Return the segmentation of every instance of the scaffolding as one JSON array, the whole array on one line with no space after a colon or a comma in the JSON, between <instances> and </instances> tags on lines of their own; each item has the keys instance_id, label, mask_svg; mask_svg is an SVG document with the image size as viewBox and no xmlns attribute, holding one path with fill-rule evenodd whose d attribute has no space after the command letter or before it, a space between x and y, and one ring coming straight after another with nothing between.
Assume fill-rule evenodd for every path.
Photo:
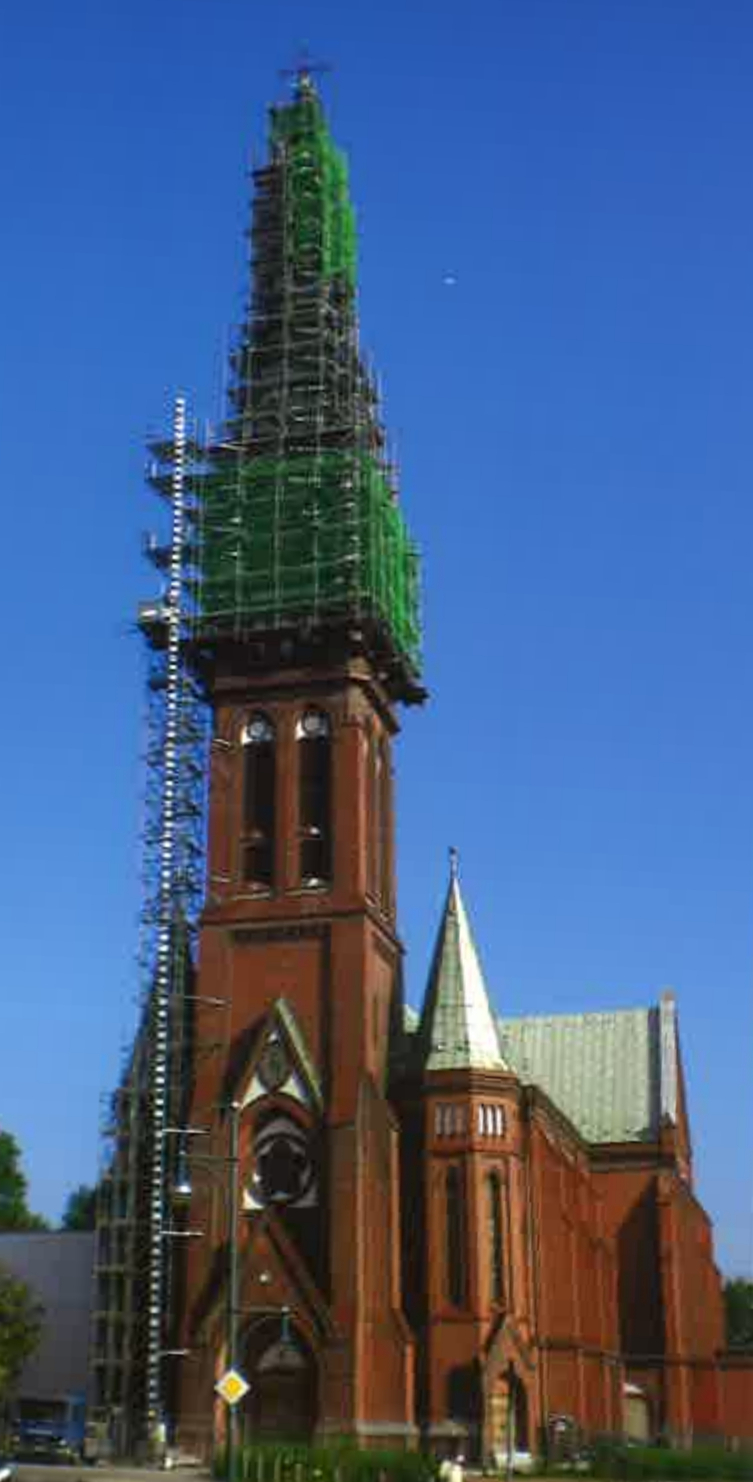
<instances>
[{"instance_id":1,"label":"scaffolding","mask_svg":"<svg viewBox=\"0 0 753 1482\"><path fill-rule=\"evenodd\" d=\"M176 399L171 437L151 442L148 482L170 509L169 538L150 533L144 540L145 554L159 573L163 588L156 600L141 604L138 623L147 645L147 709L146 774L139 957L139 1025L119 1089L112 1098L104 1140L105 1170L99 1193L94 1349L95 1391L98 1414L117 1420L117 1448L135 1451L163 1416L165 1393L163 1358L167 1340L172 1249L168 1238L169 1191L177 1148L166 1132L185 1118L192 1062L193 978L198 917L202 901L208 730L208 712L190 658L195 622L196 507L185 478L195 445L187 434L185 401ZM118 1281L110 1279L112 1251L118 1252Z\"/></svg>"},{"instance_id":2,"label":"scaffolding","mask_svg":"<svg viewBox=\"0 0 753 1482\"><path fill-rule=\"evenodd\" d=\"M218 433L201 438L188 428L185 401L177 399L170 435L150 443L149 483L169 509L169 536L147 535L144 550L163 584L157 599L141 605L138 624L147 645L148 742L138 1030L119 1087L108 1106L104 1171L99 1188L94 1350L96 1412L113 1425L117 1449L136 1452L165 1415L170 1391L164 1360L170 1344L172 1273L168 1197L179 1147L168 1130L185 1124L194 1070L193 970L203 889L209 719L202 680L220 647L260 634L343 635L348 650L369 653L390 696L410 702L421 699L418 556L399 508L396 475L378 413L378 391L360 353L356 309L356 233L345 159L330 137L311 78L302 72L291 103L271 110L269 163L254 173L255 195L251 243L251 296L246 320L232 353L228 413Z\"/></svg>"},{"instance_id":3,"label":"scaffolding","mask_svg":"<svg viewBox=\"0 0 753 1482\"><path fill-rule=\"evenodd\" d=\"M247 320L231 360L230 414L221 437L206 449L207 466L191 480L200 505L200 624L204 638L244 637L254 630L361 624L369 629L371 643L387 661L400 698L415 698L421 658L418 557L398 504L396 472L386 453L376 388L359 352L355 289L355 225L344 157L331 141L319 101L308 78L303 77L291 105L271 110L270 163L256 172L251 262L253 288Z\"/></svg>"}]
</instances>

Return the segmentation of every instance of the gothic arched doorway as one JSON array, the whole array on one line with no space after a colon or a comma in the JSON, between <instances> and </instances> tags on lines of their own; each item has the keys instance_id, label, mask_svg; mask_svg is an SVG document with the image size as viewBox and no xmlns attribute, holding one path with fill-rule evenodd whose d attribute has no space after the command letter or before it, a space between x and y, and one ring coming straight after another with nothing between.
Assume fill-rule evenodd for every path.
<instances>
[{"instance_id":1,"label":"gothic arched doorway","mask_svg":"<svg viewBox=\"0 0 753 1482\"><path fill-rule=\"evenodd\" d=\"M509 1363L497 1376L490 1391L489 1400L490 1409L489 1426L492 1455L496 1465L504 1465L509 1452L528 1452L530 1448L529 1408L526 1387L516 1372L513 1364Z\"/></svg>"},{"instance_id":2,"label":"gothic arched doorway","mask_svg":"<svg viewBox=\"0 0 753 1482\"><path fill-rule=\"evenodd\" d=\"M271 1317L249 1333L246 1348L246 1365L244 1371L251 1388L243 1404L241 1428L245 1440L280 1438L305 1439L313 1432L317 1416L317 1381L316 1366L310 1350L300 1333L291 1330L290 1336L281 1337L279 1318Z\"/></svg>"}]
</instances>

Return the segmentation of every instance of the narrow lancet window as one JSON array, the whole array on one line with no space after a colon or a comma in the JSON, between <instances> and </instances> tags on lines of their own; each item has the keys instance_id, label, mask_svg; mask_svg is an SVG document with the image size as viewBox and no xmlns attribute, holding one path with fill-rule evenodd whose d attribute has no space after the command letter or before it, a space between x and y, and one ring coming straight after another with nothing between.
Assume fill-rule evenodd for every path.
<instances>
[{"instance_id":1,"label":"narrow lancet window","mask_svg":"<svg viewBox=\"0 0 753 1482\"><path fill-rule=\"evenodd\" d=\"M503 1242L501 1191L501 1182L498 1174L493 1172L486 1179L488 1207L488 1242L489 1256L490 1294L492 1302L496 1304L502 1303L504 1299Z\"/></svg>"},{"instance_id":2,"label":"narrow lancet window","mask_svg":"<svg viewBox=\"0 0 753 1482\"><path fill-rule=\"evenodd\" d=\"M275 822L275 735L273 725L265 715L254 714L244 728L241 737L244 757L241 856L241 872L244 882L261 889L271 889L274 879Z\"/></svg>"},{"instance_id":3,"label":"narrow lancet window","mask_svg":"<svg viewBox=\"0 0 753 1482\"><path fill-rule=\"evenodd\" d=\"M331 878L332 857L331 816L331 729L328 717L321 712L312 710L305 713L297 727L299 787L299 819L300 879L303 886L325 885Z\"/></svg>"},{"instance_id":4,"label":"narrow lancet window","mask_svg":"<svg viewBox=\"0 0 753 1482\"><path fill-rule=\"evenodd\" d=\"M385 913L390 913L392 906L392 863L390 843L391 799L391 779L389 753L384 742L380 746L378 785L380 794L379 811L379 894L381 907Z\"/></svg>"},{"instance_id":5,"label":"narrow lancet window","mask_svg":"<svg viewBox=\"0 0 753 1482\"><path fill-rule=\"evenodd\" d=\"M381 835L382 831L381 818L380 756L378 743L375 737L370 736L368 751L368 892L372 898L378 898L380 885L381 867Z\"/></svg>"},{"instance_id":6,"label":"narrow lancet window","mask_svg":"<svg viewBox=\"0 0 753 1482\"><path fill-rule=\"evenodd\" d=\"M456 1165L447 1170L446 1181L446 1251L447 1273L447 1295L453 1305L460 1307L465 1305L467 1298L467 1277L464 1198L462 1172Z\"/></svg>"}]
</instances>

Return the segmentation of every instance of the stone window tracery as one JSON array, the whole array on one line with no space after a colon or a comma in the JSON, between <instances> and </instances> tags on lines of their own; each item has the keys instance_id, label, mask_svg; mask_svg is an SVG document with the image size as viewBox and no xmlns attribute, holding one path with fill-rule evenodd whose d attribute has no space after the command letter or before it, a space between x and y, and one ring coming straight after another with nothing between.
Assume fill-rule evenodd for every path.
<instances>
[{"instance_id":1,"label":"stone window tracery","mask_svg":"<svg viewBox=\"0 0 753 1482\"><path fill-rule=\"evenodd\" d=\"M464 1136L467 1131L467 1110L464 1105L457 1103L438 1103L435 1107L435 1135L441 1137Z\"/></svg>"},{"instance_id":2,"label":"stone window tracery","mask_svg":"<svg viewBox=\"0 0 753 1482\"><path fill-rule=\"evenodd\" d=\"M257 1205L295 1208L310 1206L316 1203L316 1168L309 1132L285 1112L274 1113L260 1124L255 1134L253 1147L254 1169L251 1182L251 1193L254 1201Z\"/></svg>"},{"instance_id":3,"label":"stone window tracery","mask_svg":"<svg viewBox=\"0 0 753 1482\"><path fill-rule=\"evenodd\" d=\"M479 1136L499 1138L504 1137L506 1130L506 1120L504 1107L498 1104L487 1104L478 1104L477 1111L477 1129Z\"/></svg>"}]
</instances>

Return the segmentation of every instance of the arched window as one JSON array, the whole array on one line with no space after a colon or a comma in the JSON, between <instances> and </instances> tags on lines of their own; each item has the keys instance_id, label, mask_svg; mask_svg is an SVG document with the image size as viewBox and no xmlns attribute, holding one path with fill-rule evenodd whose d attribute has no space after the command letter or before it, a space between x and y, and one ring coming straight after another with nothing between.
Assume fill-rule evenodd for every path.
<instances>
[{"instance_id":1,"label":"arched window","mask_svg":"<svg viewBox=\"0 0 753 1482\"><path fill-rule=\"evenodd\" d=\"M271 888L274 877L275 817L275 734L271 721L262 714L253 714L243 729L241 739L244 754L241 856L241 874L244 881L259 888Z\"/></svg>"},{"instance_id":2,"label":"arched window","mask_svg":"<svg viewBox=\"0 0 753 1482\"><path fill-rule=\"evenodd\" d=\"M451 1303L456 1306L464 1306L466 1301L467 1281L464 1195L462 1173L459 1167L453 1166L448 1169L446 1176L446 1238L447 1294Z\"/></svg>"},{"instance_id":3,"label":"arched window","mask_svg":"<svg viewBox=\"0 0 753 1482\"><path fill-rule=\"evenodd\" d=\"M381 784L380 780L381 762L378 742L374 735L370 733L368 747L368 794L369 798L368 811L368 892L375 900L379 896L381 873L381 840L382 836L381 813Z\"/></svg>"},{"instance_id":4,"label":"arched window","mask_svg":"<svg viewBox=\"0 0 753 1482\"><path fill-rule=\"evenodd\" d=\"M299 793L299 856L300 878L302 884L312 886L324 884L331 878L332 845L331 830L331 729L328 717L320 711L310 710L303 715L297 726Z\"/></svg>"},{"instance_id":5,"label":"arched window","mask_svg":"<svg viewBox=\"0 0 753 1482\"><path fill-rule=\"evenodd\" d=\"M380 875L378 884L380 903L384 912L389 914L392 908L392 866L390 830L391 808L391 776L389 750L384 739L379 747L379 772L378 783L380 795L379 806L379 861Z\"/></svg>"},{"instance_id":6,"label":"arched window","mask_svg":"<svg viewBox=\"0 0 753 1482\"><path fill-rule=\"evenodd\" d=\"M503 1303L504 1295L503 1242L501 1182L497 1172L491 1172L486 1179L487 1203L490 1294L493 1303Z\"/></svg>"}]
</instances>

